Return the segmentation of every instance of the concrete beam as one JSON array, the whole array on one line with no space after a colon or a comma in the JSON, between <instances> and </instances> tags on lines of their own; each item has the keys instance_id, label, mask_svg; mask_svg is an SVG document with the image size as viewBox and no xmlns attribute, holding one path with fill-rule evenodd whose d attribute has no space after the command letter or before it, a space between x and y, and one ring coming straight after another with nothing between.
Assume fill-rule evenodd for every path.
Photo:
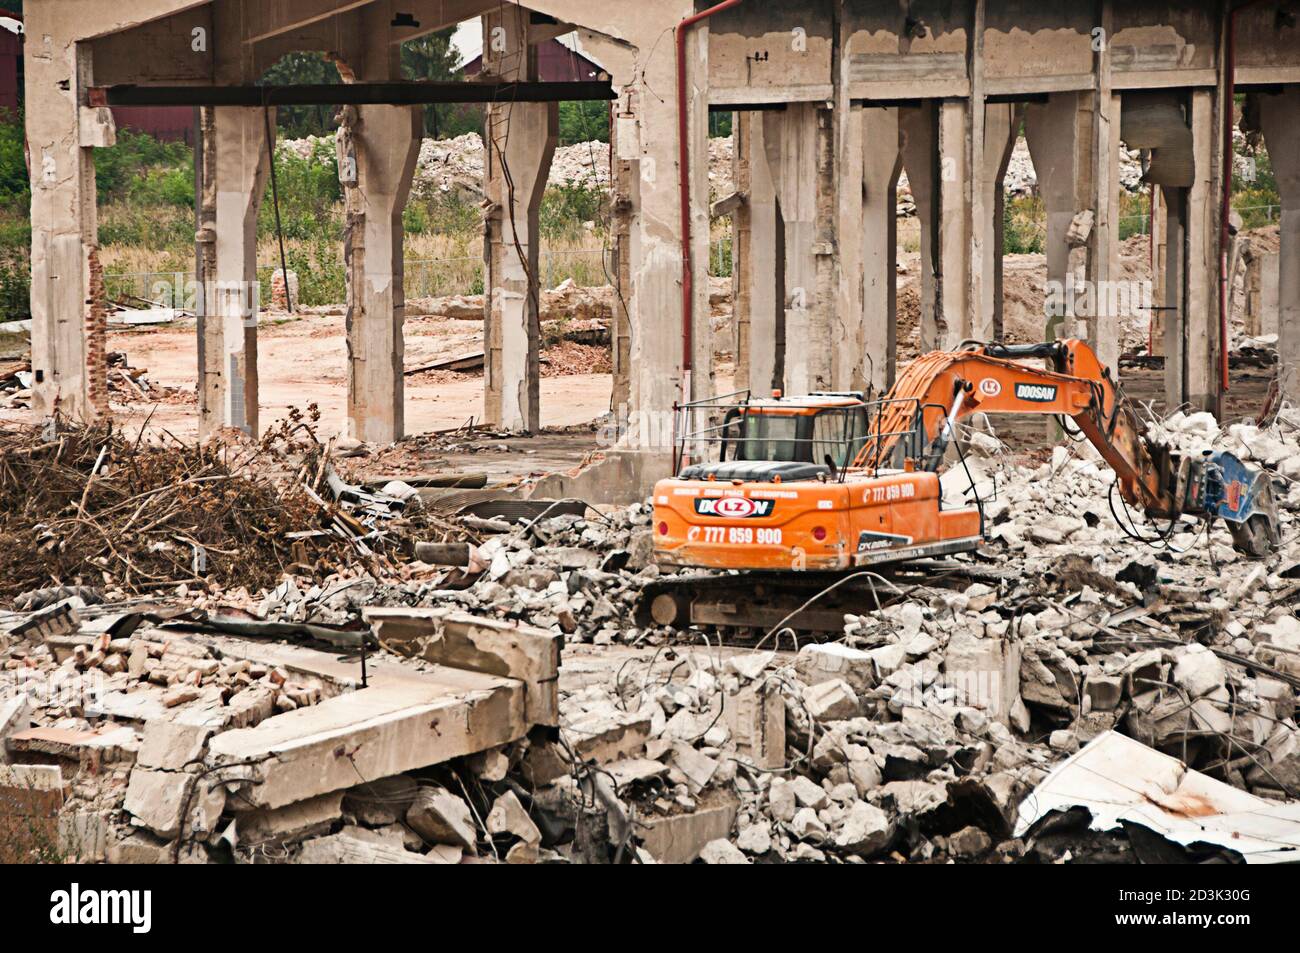
<instances>
[{"instance_id":1,"label":"concrete beam","mask_svg":"<svg viewBox=\"0 0 1300 953\"><path fill-rule=\"evenodd\" d=\"M253 43L371 4L372 0L277 0L273 2L265 2L244 0L239 4L242 12L244 42Z\"/></svg>"},{"instance_id":2,"label":"concrete beam","mask_svg":"<svg viewBox=\"0 0 1300 953\"><path fill-rule=\"evenodd\" d=\"M418 107L369 105L350 111L339 139L340 170L355 169L353 181L344 183L347 212L344 257L347 275L348 435L367 442L392 443L404 436L404 266L402 218L420 149L422 121Z\"/></svg>"}]
</instances>

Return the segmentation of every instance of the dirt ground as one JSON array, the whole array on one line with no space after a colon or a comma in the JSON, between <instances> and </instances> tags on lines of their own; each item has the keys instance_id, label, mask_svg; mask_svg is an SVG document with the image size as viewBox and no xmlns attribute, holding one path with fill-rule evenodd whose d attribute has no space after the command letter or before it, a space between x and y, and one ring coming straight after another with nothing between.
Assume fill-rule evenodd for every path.
<instances>
[{"instance_id":1,"label":"dirt ground","mask_svg":"<svg viewBox=\"0 0 1300 953\"><path fill-rule=\"evenodd\" d=\"M290 407L304 409L313 402L321 409L321 436L344 432L346 420L346 348L343 316L334 314L310 315L295 319L264 319L259 329L260 422L263 429L284 416ZM196 347L193 323L151 329L111 330L107 350L125 352L131 367L146 369L150 382L192 393L196 385ZM440 376L416 375L406 378L406 432L417 433L453 428L482 415L483 376L444 373ZM543 426L566 426L591 421L608 411L613 378L608 374L584 374L542 378L541 411ZM410 370L440 359L481 350L481 323L430 316L407 320L405 365ZM192 398L155 404L138 401L113 407L121 420L129 425L153 414L150 424L188 438L197 434L197 404Z\"/></svg>"}]
</instances>

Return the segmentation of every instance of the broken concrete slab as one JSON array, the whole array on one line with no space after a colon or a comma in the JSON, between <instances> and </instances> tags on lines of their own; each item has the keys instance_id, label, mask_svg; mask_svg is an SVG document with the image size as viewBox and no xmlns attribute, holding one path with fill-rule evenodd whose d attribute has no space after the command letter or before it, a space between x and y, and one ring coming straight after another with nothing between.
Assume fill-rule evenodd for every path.
<instances>
[{"instance_id":1,"label":"broken concrete slab","mask_svg":"<svg viewBox=\"0 0 1300 953\"><path fill-rule=\"evenodd\" d=\"M215 731L211 726L185 724L181 722L158 719L145 723L136 764L146 768L177 771L183 769L187 765L201 762L208 740Z\"/></svg>"},{"instance_id":2,"label":"broken concrete slab","mask_svg":"<svg viewBox=\"0 0 1300 953\"><path fill-rule=\"evenodd\" d=\"M699 858L703 863L711 865L746 865L751 862L740 849L724 838L720 838L709 842L700 851Z\"/></svg>"},{"instance_id":3,"label":"broken concrete slab","mask_svg":"<svg viewBox=\"0 0 1300 953\"><path fill-rule=\"evenodd\" d=\"M269 843L289 843L326 833L341 815L343 792L337 791L275 809L246 811L236 814L236 828L238 844L245 847Z\"/></svg>"},{"instance_id":4,"label":"broken concrete slab","mask_svg":"<svg viewBox=\"0 0 1300 953\"><path fill-rule=\"evenodd\" d=\"M162 838L174 838L184 829L197 832L212 832L225 806L225 791L218 785L210 785L196 775L182 772L152 770L138 767L131 772L123 806L139 823Z\"/></svg>"},{"instance_id":5,"label":"broken concrete slab","mask_svg":"<svg viewBox=\"0 0 1300 953\"><path fill-rule=\"evenodd\" d=\"M238 792L254 808L274 808L356 785L358 777L388 777L494 747L523 737L531 726L524 714L524 684L518 680L439 666L433 672L420 673L375 663L371 669L369 687L334 696L316 705L270 717L254 727L221 732L209 744L208 762L212 765L253 762L221 771L221 779L247 778L258 783L241 784Z\"/></svg>"},{"instance_id":6,"label":"broken concrete slab","mask_svg":"<svg viewBox=\"0 0 1300 953\"><path fill-rule=\"evenodd\" d=\"M47 726L32 728L12 733L6 741L10 753L72 761L96 770L100 765L112 763L130 763L134 761L139 748L139 737L132 727L118 725L107 725L94 729L82 729Z\"/></svg>"},{"instance_id":7,"label":"broken concrete slab","mask_svg":"<svg viewBox=\"0 0 1300 953\"><path fill-rule=\"evenodd\" d=\"M550 631L444 609L368 607L361 614L371 625L380 644L401 655L420 657L437 664L467 671L518 679L525 685L525 717L532 723L558 726L558 671L562 637Z\"/></svg>"}]
</instances>

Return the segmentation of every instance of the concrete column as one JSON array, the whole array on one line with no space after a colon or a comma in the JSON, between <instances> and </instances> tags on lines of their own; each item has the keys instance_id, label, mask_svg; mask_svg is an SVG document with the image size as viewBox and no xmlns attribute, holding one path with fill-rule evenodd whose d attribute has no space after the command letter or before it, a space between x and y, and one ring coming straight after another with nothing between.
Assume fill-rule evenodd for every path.
<instances>
[{"instance_id":1,"label":"concrete column","mask_svg":"<svg viewBox=\"0 0 1300 953\"><path fill-rule=\"evenodd\" d=\"M1166 403L1171 410L1180 406L1186 398L1186 369L1187 365L1185 276L1187 237L1187 187L1161 186L1164 221L1165 256L1163 275L1163 343Z\"/></svg>"},{"instance_id":2,"label":"concrete column","mask_svg":"<svg viewBox=\"0 0 1300 953\"><path fill-rule=\"evenodd\" d=\"M580 30L581 39L610 72L619 95L616 107L616 159L630 163L635 182L631 191L629 271L631 294L627 301L631 319L630 380L631 413L623 448L667 452L672 446L672 405L682 397L682 266L679 192L677 182L677 126L675 57L671 55L671 29L694 9L692 3L680 2L649 6L640 11L628 43L588 30ZM688 47L688 81L698 86L706 85L707 75L701 72L698 37ZM707 293L707 255L693 255L696 285ZM700 205L707 219L707 195L691 190L690 203ZM694 136L707 129L707 119L689 124ZM696 314L696 326L708 324L707 308ZM708 144L692 141L693 155ZM653 464L666 468L666 452ZM699 96L693 93L689 101L699 103ZM657 42L667 36L667 46Z\"/></svg>"},{"instance_id":3,"label":"concrete column","mask_svg":"<svg viewBox=\"0 0 1300 953\"><path fill-rule=\"evenodd\" d=\"M939 346L937 298L939 259L937 252L940 207L939 203L940 181L938 166L937 101L927 101L918 106L900 108L899 113L902 158L920 227L921 308L919 334L919 349L922 354L935 349Z\"/></svg>"},{"instance_id":4,"label":"concrete column","mask_svg":"<svg viewBox=\"0 0 1300 953\"><path fill-rule=\"evenodd\" d=\"M402 219L418 155L423 124L418 106L364 105L345 109L338 140L347 214L344 254L347 277L348 435L367 442L392 443L404 435L403 325L405 313L403 279L404 272Z\"/></svg>"},{"instance_id":5,"label":"concrete column","mask_svg":"<svg viewBox=\"0 0 1300 953\"><path fill-rule=\"evenodd\" d=\"M1005 193L1003 185L1006 171L1016 142L1021 116L1019 108L1013 104L990 104L985 106L984 143L980 184L986 197L984 208L986 212L980 223L983 235L983 279L980 284L981 299L977 307L971 335L979 340L1001 339L1003 335L1003 267Z\"/></svg>"},{"instance_id":6,"label":"concrete column","mask_svg":"<svg viewBox=\"0 0 1300 953\"><path fill-rule=\"evenodd\" d=\"M1094 72L1096 87L1092 97L1092 115L1090 168L1091 182L1090 206L1094 211L1093 228L1088 238L1086 272L1094 303L1087 324L1087 340L1103 364L1118 378L1119 372L1120 343L1119 232L1119 150L1122 120L1122 101L1112 88L1111 43L1094 44ZM1114 0L1102 0L1100 8L1100 25L1107 38L1114 33ZM1131 289L1125 288L1130 310L1140 306L1141 300L1132 301Z\"/></svg>"},{"instance_id":7,"label":"concrete column","mask_svg":"<svg viewBox=\"0 0 1300 953\"><path fill-rule=\"evenodd\" d=\"M938 112L938 149L940 177L939 198L937 293L936 309L938 346L946 350L955 349L962 340L972 337L971 271L972 267L972 213L968 196L968 180L971 174L968 149L967 102L947 99L940 104Z\"/></svg>"},{"instance_id":8,"label":"concrete column","mask_svg":"<svg viewBox=\"0 0 1300 953\"><path fill-rule=\"evenodd\" d=\"M1279 363L1278 367L1279 383L1284 395L1293 402L1300 400L1300 86L1291 85L1278 95L1260 95L1260 120L1282 203L1277 288L1278 301L1277 320Z\"/></svg>"},{"instance_id":9,"label":"concrete column","mask_svg":"<svg viewBox=\"0 0 1300 953\"><path fill-rule=\"evenodd\" d=\"M735 186L742 199L734 214L734 234L733 311L736 324L736 389L749 388L761 396L778 385L776 344L778 313L776 216L776 194L766 155L762 114L751 111L737 112L733 127L733 161Z\"/></svg>"},{"instance_id":10,"label":"concrete column","mask_svg":"<svg viewBox=\"0 0 1300 953\"><path fill-rule=\"evenodd\" d=\"M861 233L862 350L865 367L864 383L881 393L891 387L895 378L897 346L897 185L902 167L902 155L898 145L900 138L900 110L894 106L862 109L860 132L863 150L860 222L855 226Z\"/></svg>"},{"instance_id":11,"label":"concrete column","mask_svg":"<svg viewBox=\"0 0 1300 953\"><path fill-rule=\"evenodd\" d=\"M833 242L825 240L828 227L833 234L835 223L829 212L834 193L829 158L833 155L830 122L813 103L790 103L784 111L767 112L763 115L765 144L784 228L785 368L783 377L786 391L795 394L832 388L831 325L834 302L831 282L834 273Z\"/></svg>"},{"instance_id":12,"label":"concrete column","mask_svg":"<svg viewBox=\"0 0 1300 953\"><path fill-rule=\"evenodd\" d=\"M1166 303L1165 282L1167 266L1166 223L1166 199L1160 185L1151 182L1149 189L1151 231L1150 235L1149 254L1153 283L1149 339L1151 355L1164 356L1166 327L1169 313L1164 308Z\"/></svg>"},{"instance_id":13,"label":"concrete column","mask_svg":"<svg viewBox=\"0 0 1300 953\"><path fill-rule=\"evenodd\" d=\"M1095 213L1093 225L1087 244L1087 278L1092 291L1092 308L1086 323L1087 341L1105 366L1118 376L1120 351L1119 304L1126 297L1132 310L1141 302L1133 300L1135 290L1126 288L1122 295L1117 284L1119 280L1119 155L1121 115L1121 96L1107 92L1097 97L1098 107L1095 113L1091 160L1093 165L1091 206Z\"/></svg>"},{"instance_id":14,"label":"concrete column","mask_svg":"<svg viewBox=\"0 0 1300 953\"><path fill-rule=\"evenodd\" d=\"M534 431L540 428L539 386L540 332L539 228L538 215L558 135L558 103L506 103L490 105L486 115L485 149L485 191L489 209L485 219L485 421L511 429ZM536 77L536 54L528 39L529 12L521 7L508 7L483 17L484 43L483 78L527 79Z\"/></svg>"},{"instance_id":15,"label":"concrete column","mask_svg":"<svg viewBox=\"0 0 1300 953\"><path fill-rule=\"evenodd\" d=\"M1038 182L1039 193L1045 206L1047 222L1045 248L1049 292L1064 295L1072 279L1070 273L1070 247L1067 238L1074 216L1088 205L1085 167L1088 157L1091 117L1083 107L1082 94L1070 92L1050 95L1047 103L1031 103L1025 109L1025 131ZM1045 340L1055 340L1066 316L1054 315L1047 319Z\"/></svg>"},{"instance_id":16,"label":"concrete column","mask_svg":"<svg viewBox=\"0 0 1300 953\"><path fill-rule=\"evenodd\" d=\"M867 327L864 306L864 257L865 253L864 184L865 145L863 136L864 108L860 105L850 105L846 95L833 115L837 126L835 177L836 217L834 241L837 291L831 329L832 364L831 378L834 389L865 389L872 364L866 352Z\"/></svg>"},{"instance_id":17,"label":"concrete column","mask_svg":"<svg viewBox=\"0 0 1300 953\"><path fill-rule=\"evenodd\" d=\"M204 358L200 431L202 437L224 427L236 428L255 436L258 432L257 327L260 299L256 268L257 216L269 172L266 130L267 118L261 108L215 107L213 111L212 141L215 238L208 316L204 327ZM268 121L273 132L276 118L272 110Z\"/></svg>"},{"instance_id":18,"label":"concrete column","mask_svg":"<svg viewBox=\"0 0 1300 953\"><path fill-rule=\"evenodd\" d=\"M1215 120L1214 91L1196 90L1190 94L1189 122L1193 135L1194 181L1187 195L1185 293L1185 314L1186 379L1183 399L1196 410L1208 410L1219 415L1220 389L1218 359L1219 336L1218 301L1218 213L1221 192L1214 186L1219 177L1215 162L1220 135Z\"/></svg>"},{"instance_id":19,"label":"concrete column","mask_svg":"<svg viewBox=\"0 0 1300 953\"><path fill-rule=\"evenodd\" d=\"M60 26L53 10L39 3L27 12L25 121L31 184L31 306L33 319L32 348L34 379L33 415L40 421L57 415L88 422L108 412L105 348L106 331L102 275L98 258L94 147L111 145L116 140L110 111L77 106L84 101L84 88L93 83L89 46L75 43Z\"/></svg>"},{"instance_id":20,"label":"concrete column","mask_svg":"<svg viewBox=\"0 0 1300 953\"><path fill-rule=\"evenodd\" d=\"M611 329L612 377L611 409L620 435L626 431L631 395L631 324L630 303L633 296L631 266L631 232L635 200L636 177L633 163L622 154L619 142L619 131L629 119L615 109L610 129L612 212L612 272L615 295Z\"/></svg>"},{"instance_id":21,"label":"concrete column","mask_svg":"<svg viewBox=\"0 0 1300 953\"><path fill-rule=\"evenodd\" d=\"M709 25L704 21L691 32L687 42L688 125L690 168L689 198L690 204L693 311L691 400L708 399L716 393L713 367L714 351L709 294L710 228L708 105L708 69Z\"/></svg>"}]
</instances>

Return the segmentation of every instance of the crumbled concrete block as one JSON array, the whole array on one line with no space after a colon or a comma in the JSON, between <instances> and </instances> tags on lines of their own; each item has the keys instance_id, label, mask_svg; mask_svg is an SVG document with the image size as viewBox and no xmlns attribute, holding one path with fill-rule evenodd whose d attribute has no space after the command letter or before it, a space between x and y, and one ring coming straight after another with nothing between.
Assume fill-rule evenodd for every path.
<instances>
[{"instance_id":1,"label":"crumbled concrete block","mask_svg":"<svg viewBox=\"0 0 1300 953\"><path fill-rule=\"evenodd\" d=\"M739 653L728 658L726 664L728 670L748 680L758 679L775 658L775 651L766 652L755 652Z\"/></svg>"},{"instance_id":2,"label":"crumbled concrete block","mask_svg":"<svg viewBox=\"0 0 1300 953\"><path fill-rule=\"evenodd\" d=\"M706 864L750 864L749 860L740 849L724 838L719 838L709 842L700 851L699 859Z\"/></svg>"},{"instance_id":3,"label":"crumbled concrete block","mask_svg":"<svg viewBox=\"0 0 1300 953\"><path fill-rule=\"evenodd\" d=\"M701 753L688 744L678 742L673 745L671 757L672 763L685 777L692 794L697 794L708 785L719 767L717 761Z\"/></svg>"},{"instance_id":4,"label":"crumbled concrete block","mask_svg":"<svg viewBox=\"0 0 1300 953\"><path fill-rule=\"evenodd\" d=\"M834 843L838 848L859 856L868 857L880 852L887 847L894 834L894 826L884 811L864 801L857 800L850 808L839 831L835 834Z\"/></svg>"},{"instance_id":5,"label":"crumbled concrete block","mask_svg":"<svg viewBox=\"0 0 1300 953\"><path fill-rule=\"evenodd\" d=\"M106 813L96 811L66 810L59 815L58 826L59 853L79 863L100 863L107 859L110 828L109 818Z\"/></svg>"},{"instance_id":6,"label":"crumbled concrete block","mask_svg":"<svg viewBox=\"0 0 1300 953\"><path fill-rule=\"evenodd\" d=\"M800 775L789 780L789 786L796 800L801 807L807 807L816 810L821 810L828 806L829 798L826 791L819 785L807 777Z\"/></svg>"},{"instance_id":7,"label":"crumbled concrete block","mask_svg":"<svg viewBox=\"0 0 1300 953\"><path fill-rule=\"evenodd\" d=\"M850 685L842 679L831 679L816 685L807 687L803 693L803 701L814 721L823 722L845 720L859 716L860 710L859 702L857 696Z\"/></svg>"},{"instance_id":8,"label":"crumbled concrete block","mask_svg":"<svg viewBox=\"0 0 1300 953\"><path fill-rule=\"evenodd\" d=\"M771 826L766 822L753 822L741 830L736 840L736 846L747 854L762 855L767 854L772 848Z\"/></svg>"},{"instance_id":9,"label":"crumbled concrete block","mask_svg":"<svg viewBox=\"0 0 1300 953\"><path fill-rule=\"evenodd\" d=\"M726 699L722 715L723 721L730 730L738 756L756 767L769 770L784 767L786 763L786 722L785 701L777 685L766 683L747 686Z\"/></svg>"},{"instance_id":10,"label":"crumbled concrete block","mask_svg":"<svg viewBox=\"0 0 1300 953\"><path fill-rule=\"evenodd\" d=\"M1114 675L1090 674L1085 677L1084 686L1084 692L1089 698L1092 711L1112 711L1118 707L1123 698L1124 680L1122 676Z\"/></svg>"},{"instance_id":11,"label":"crumbled concrete block","mask_svg":"<svg viewBox=\"0 0 1300 953\"><path fill-rule=\"evenodd\" d=\"M713 789L698 803L694 812L669 815L648 815L638 819L636 834L641 838L644 849L661 864L688 864L696 859L707 843L729 836L737 813L738 803L734 795Z\"/></svg>"},{"instance_id":12,"label":"crumbled concrete block","mask_svg":"<svg viewBox=\"0 0 1300 953\"><path fill-rule=\"evenodd\" d=\"M209 787L194 775L188 773L152 770L136 767L131 773L123 807L142 825L161 837L172 838L178 835L183 827L188 831L212 832L224 808L225 792L220 786Z\"/></svg>"},{"instance_id":13,"label":"crumbled concrete block","mask_svg":"<svg viewBox=\"0 0 1300 953\"><path fill-rule=\"evenodd\" d=\"M496 799L486 819L487 830L492 834L511 834L530 844L539 844L542 836L536 825L529 816L513 791L508 791Z\"/></svg>"},{"instance_id":14,"label":"crumbled concrete block","mask_svg":"<svg viewBox=\"0 0 1300 953\"><path fill-rule=\"evenodd\" d=\"M787 826L791 834L797 838L804 839L814 838L818 843L822 842L827 832L826 826L820 819L816 810L810 807L805 807L798 810Z\"/></svg>"},{"instance_id":15,"label":"crumbled concrete block","mask_svg":"<svg viewBox=\"0 0 1300 953\"><path fill-rule=\"evenodd\" d=\"M970 860L977 858L987 852L992 847L992 842L988 834L978 827L972 825L965 827L944 839L946 849L955 859Z\"/></svg>"},{"instance_id":16,"label":"crumbled concrete block","mask_svg":"<svg viewBox=\"0 0 1300 953\"><path fill-rule=\"evenodd\" d=\"M462 798L440 787L421 787L406 814L406 823L423 838L430 843L456 845L472 854L476 851L477 832L471 810Z\"/></svg>"},{"instance_id":17,"label":"crumbled concrete block","mask_svg":"<svg viewBox=\"0 0 1300 953\"><path fill-rule=\"evenodd\" d=\"M834 679L840 679L846 682L859 694L869 691L876 683L875 665L872 654L837 643L804 645L800 650L795 661L796 673L805 684L812 685Z\"/></svg>"},{"instance_id":18,"label":"crumbled concrete block","mask_svg":"<svg viewBox=\"0 0 1300 953\"><path fill-rule=\"evenodd\" d=\"M15 733L27 730L31 724L31 706L25 694L18 694L0 701L0 765L8 762L6 739Z\"/></svg>"},{"instance_id":19,"label":"crumbled concrete block","mask_svg":"<svg viewBox=\"0 0 1300 953\"><path fill-rule=\"evenodd\" d=\"M502 747L500 746L467 757L467 765L471 771L487 782L494 782L504 780L509 769L509 759Z\"/></svg>"},{"instance_id":20,"label":"crumbled concrete block","mask_svg":"<svg viewBox=\"0 0 1300 953\"><path fill-rule=\"evenodd\" d=\"M1205 647L1197 643L1191 643L1183 649L1174 666L1173 681L1185 690L1195 699L1224 686L1227 671L1219 657Z\"/></svg>"},{"instance_id":21,"label":"crumbled concrete block","mask_svg":"<svg viewBox=\"0 0 1300 953\"><path fill-rule=\"evenodd\" d=\"M443 855L425 855L407 850L402 845L366 839L359 828L346 828L339 833L306 841L293 862L301 864L425 864L446 862Z\"/></svg>"}]
</instances>

